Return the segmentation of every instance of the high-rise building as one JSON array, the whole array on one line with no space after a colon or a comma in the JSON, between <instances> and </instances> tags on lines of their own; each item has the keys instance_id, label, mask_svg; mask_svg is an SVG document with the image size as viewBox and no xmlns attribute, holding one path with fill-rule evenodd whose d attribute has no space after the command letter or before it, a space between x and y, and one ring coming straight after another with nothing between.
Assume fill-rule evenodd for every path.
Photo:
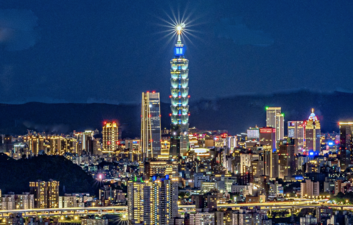
<instances>
[{"instance_id":1,"label":"high-rise building","mask_svg":"<svg viewBox=\"0 0 353 225\"><path fill-rule=\"evenodd\" d=\"M271 127L263 127L265 128L260 128L260 133L259 137L260 141L260 146L268 146L274 151L276 148L276 129Z\"/></svg>"},{"instance_id":2,"label":"high-rise building","mask_svg":"<svg viewBox=\"0 0 353 225\"><path fill-rule=\"evenodd\" d=\"M170 61L171 65L171 99L171 132L170 151L170 155L175 156L184 155L182 154L186 153L189 147L188 133L189 125L189 108L188 103L189 99L188 76L188 60L184 57L185 51L184 46L181 41L181 35L184 24L176 26L176 30L178 39L174 49L174 58Z\"/></svg>"},{"instance_id":3,"label":"high-rise building","mask_svg":"<svg viewBox=\"0 0 353 225\"><path fill-rule=\"evenodd\" d=\"M279 172L278 177L282 179L291 180L293 175L295 175L296 169L296 165L295 156L298 152L298 140L296 139L289 138L279 141L278 155L279 157Z\"/></svg>"},{"instance_id":4,"label":"high-rise building","mask_svg":"<svg viewBox=\"0 0 353 225\"><path fill-rule=\"evenodd\" d=\"M178 216L178 178L170 178L167 176L161 178L153 176L151 181L148 180L144 181L128 181L128 213L129 219L136 223L143 224L164 224L168 225L170 224L174 224L174 218Z\"/></svg>"},{"instance_id":5,"label":"high-rise building","mask_svg":"<svg viewBox=\"0 0 353 225\"><path fill-rule=\"evenodd\" d=\"M353 122L339 122L340 136L340 143L338 155L340 159L340 166L342 171L346 170L352 162L353 160L353 154L352 150L353 144L353 134L352 136L353 128Z\"/></svg>"},{"instance_id":6,"label":"high-rise building","mask_svg":"<svg viewBox=\"0 0 353 225\"><path fill-rule=\"evenodd\" d=\"M298 149L300 150L304 148L304 141L305 137L304 126L304 121L288 121L288 136L289 138L293 138L298 139Z\"/></svg>"},{"instance_id":7,"label":"high-rise building","mask_svg":"<svg viewBox=\"0 0 353 225\"><path fill-rule=\"evenodd\" d=\"M321 126L319 121L314 112L314 109L312 109L312 112L309 117L305 124L305 145L307 150L309 150L320 151L321 147Z\"/></svg>"},{"instance_id":8,"label":"high-rise building","mask_svg":"<svg viewBox=\"0 0 353 225\"><path fill-rule=\"evenodd\" d=\"M94 133L96 133L92 130L86 130L83 132L76 132L74 133L76 138L77 138L78 143L77 144L76 151L75 153L78 153L80 156L84 150L86 154L92 155L94 154L93 150L94 142Z\"/></svg>"},{"instance_id":9,"label":"high-rise building","mask_svg":"<svg viewBox=\"0 0 353 225\"><path fill-rule=\"evenodd\" d=\"M141 116L141 146L143 154L143 158L158 158L161 154L161 130L160 97L160 93L152 91L152 93L148 92L142 93Z\"/></svg>"},{"instance_id":10,"label":"high-rise building","mask_svg":"<svg viewBox=\"0 0 353 225\"><path fill-rule=\"evenodd\" d=\"M174 178L170 179L166 178L158 179L152 178L151 187L151 192L150 196L152 205L152 214L151 218L152 222L151 224L174 224L174 218L178 216L178 178Z\"/></svg>"},{"instance_id":11,"label":"high-rise building","mask_svg":"<svg viewBox=\"0 0 353 225\"><path fill-rule=\"evenodd\" d=\"M58 208L59 206L59 181L51 180L47 182L45 181L41 181L31 182L29 183L30 189L30 193L34 195L35 203L34 201L35 208Z\"/></svg>"},{"instance_id":12,"label":"high-rise building","mask_svg":"<svg viewBox=\"0 0 353 225\"><path fill-rule=\"evenodd\" d=\"M262 156L263 164L263 168L258 168L265 173L263 174L272 178L276 178L278 175L278 155L274 152L276 152L276 129L271 127L267 127L263 128L260 128L260 146L262 147L263 151L263 158Z\"/></svg>"},{"instance_id":13,"label":"high-rise building","mask_svg":"<svg viewBox=\"0 0 353 225\"><path fill-rule=\"evenodd\" d=\"M107 153L111 153L115 151L118 147L119 143L118 136L118 126L116 122L104 122L103 131L102 130L103 144L103 152Z\"/></svg>"},{"instance_id":14,"label":"high-rise building","mask_svg":"<svg viewBox=\"0 0 353 225\"><path fill-rule=\"evenodd\" d=\"M151 211L150 194L151 188L148 184L148 183L141 181L143 180L136 181L129 181L127 190L128 194L128 216L131 221L138 224L151 224Z\"/></svg>"},{"instance_id":15,"label":"high-rise building","mask_svg":"<svg viewBox=\"0 0 353 225\"><path fill-rule=\"evenodd\" d=\"M285 114L281 113L281 107L266 107L266 126L268 127L272 127L276 129L276 140L280 140L283 139L284 135L284 115Z\"/></svg>"}]
</instances>

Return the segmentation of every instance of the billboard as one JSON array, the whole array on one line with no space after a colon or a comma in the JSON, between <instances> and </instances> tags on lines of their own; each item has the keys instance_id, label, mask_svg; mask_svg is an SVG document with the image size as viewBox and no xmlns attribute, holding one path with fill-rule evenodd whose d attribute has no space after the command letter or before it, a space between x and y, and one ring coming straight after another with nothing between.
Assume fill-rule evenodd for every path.
<instances>
[{"instance_id":1,"label":"billboard","mask_svg":"<svg viewBox=\"0 0 353 225\"><path fill-rule=\"evenodd\" d=\"M275 128L260 128L260 133L275 133Z\"/></svg>"}]
</instances>

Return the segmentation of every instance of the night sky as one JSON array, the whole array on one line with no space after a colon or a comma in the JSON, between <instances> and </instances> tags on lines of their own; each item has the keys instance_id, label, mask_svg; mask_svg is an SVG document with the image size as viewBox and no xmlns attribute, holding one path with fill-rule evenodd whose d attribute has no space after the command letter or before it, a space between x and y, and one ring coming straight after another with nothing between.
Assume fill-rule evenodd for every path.
<instances>
[{"instance_id":1,"label":"night sky","mask_svg":"<svg viewBox=\"0 0 353 225\"><path fill-rule=\"evenodd\" d=\"M139 102L143 91L152 90L161 92L163 101L167 102L170 94L170 60L173 56L173 49L176 39L167 33L171 28L168 24L176 17L184 15L186 25L190 32L183 41L187 48L186 57L190 60L189 71L189 83L191 99L212 98L250 93L268 93L302 89L326 92L336 90L352 92L353 75L353 1L349 0L336 1L328 0L275 0L271 1L233 0L154 1L150 0L129 1L125 0L5 0L0 2L0 103L16 103L32 101L51 102L97 102L118 103Z\"/></svg>"}]
</instances>

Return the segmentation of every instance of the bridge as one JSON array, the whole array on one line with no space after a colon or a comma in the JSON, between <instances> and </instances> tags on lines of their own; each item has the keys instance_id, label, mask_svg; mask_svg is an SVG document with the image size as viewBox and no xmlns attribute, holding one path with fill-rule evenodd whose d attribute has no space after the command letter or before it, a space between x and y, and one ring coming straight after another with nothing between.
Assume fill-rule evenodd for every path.
<instances>
[{"instance_id":1,"label":"bridge","mask_svg":"<svg viewBox=\"0 0 353 225\"><path fill-rule=\"evenodd\" d=\"M22 214L23 217L56 216L77 216L96 215L119 214L127 215L128 207L126 206L104 206L102 207L79 207L65 208L27 209L0 210L0 218L6 218L13 214ZM334 208L338 208L342 210L345 208L348 209L353 209L353 204L346 204L336 205L324 203L312 203L312 201L306 201L298 202L277 202L255 203L245 203L235 204L237 203L219 204L216 206L219 208L228 208L237 209L241 207L259 207L264 210L268 210L271 212L272 210L287 209L292 210L296 209L309 208L315 208L325 206ZM195 205L178 205L179 212L196 212Z\"/></svg>"},{"instance_id":2,"label":"bridge","mask_svg":"<svg viewBox=\"0 0 353 225\"><path fill-rule=\"evenodd\" d=\"M97 215L116 214L126 214L129 207L125 206L108 206L106 207L83 207L61 208L52 208L40 209L36 208L32 209L26 209L4 210L0 210L0 218L8 217L13 214L22 214L23 217L27 217L50 216L65 216L69 215L76 216Z\"/></svg>"}]
</instances>

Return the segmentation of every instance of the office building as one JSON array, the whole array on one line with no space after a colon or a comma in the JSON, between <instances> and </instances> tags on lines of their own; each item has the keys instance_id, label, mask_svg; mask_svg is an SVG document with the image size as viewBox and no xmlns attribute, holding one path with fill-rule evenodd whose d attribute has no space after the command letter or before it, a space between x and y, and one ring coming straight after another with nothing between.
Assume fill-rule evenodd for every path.
<instances>
[{"instance_id":1,"label":"office building","mask_svg":"<svg viewBox=\"0 0 353 225\"><path fill-rule=\"evenodd\" d=\"M305 142L306 150L310 151L311 150L316 151L320 151L321 149L321 126L319 121L317 117L314 112L314 109L312 109L312 112L309 117L305 124Z\"/></svg>"},{"instance_id":2,"label":"office building","mask_svg":"<svg viewBox=\"0 0 353 225\"><path fill-rule=\"evenodd\" d=\"M30 194L33 194L35 202L34 201L35 208L58 208L59 206L59 181L51 180L49 181L41 181L31 182L29 183L30 189Z\"/></svg>"},{"instance_id":3,"label":"office building","mask_svg":"<svg viewBox=\"0 0 353 225\"><path fill-rule=\"evenodd\" d=\"M176 28L178 39L174 49L174 53L175 57L170 61L171 65L171 97L171 130L170 153L171 156L177 156L182 155L188 151L189 147L188 131L189 127L189 108L188 103L189 99L188 76L188 60L184 57L185 51L184 46L181 41L181 35L183 27L182 25L178 25Z\"/></svg>"},{"instance_id":4,"label":"office building","mask_svg":"<svg viewBox=\"0 0 353 225\"><path fill-rule=\"evenodd\" d=\"M262 149L262 151L258 167L259 172L262 173L263 170L264 175L268 176L272 178L276 178L278 175L278 156L276 153L276 129L271 127L266 127L264 128L260 128L260 146Z\"/></svg>"},{"instance_id":5,"label":"office building","mask_svg":"<svg viewBox=\"0 0 353 225\"><path fill-rule=\"evenodd\" d=\"M289 138L293 138L298 139L298 149L300 150L304 148L304 143L305 135L304 128L305 130L304 121L288 121L288 136Z\"/></svg>"},{"instance_id":6,"label":"office building","mask_svg":"<svg viewBox=\"0 0 353 225\"><path fill-rule=\"evenodd\" d=\"M126 139L124 140L125 148L129 150L129 158L131 162L135 162L135 161L139 162L142 160L143 160L141 148L140 139Z\"/></svg>"},{"instance_id":7,"label":"office building","mask_svg":"<svg viewBox=\"0 0 353 225\"><path fill-rule=\"evenodd\" d=\"M288 138L283 140L279 141L279 147L277 153L279 157L279 178L287 180L291 180L293 175L295 175L296 171L296 164L295 157L298 153L298 139L297 139Z\"/></svg>"},{"instance_id":8,"label":"office building","mask_svg":"<svg viewBox=\"0 0 353 225\"><path fill-rule=\"evenodd\" d=\"M156 158L161 155L161 134L160 99L160 93L152 91L154 92L150 92L142 93L141 116L141 147L143 154L143 159L150 158ZM169 153L166 154L169 155Z\"/></svg>"},{"instance_id":9,"label":"office building","mask_svg":"<svg viewBox=\"0 0 353 225\"><path fill-rule=\"evenodd\" d=\"M260 146L267 146L271 148L274 152L276 149L276 130L275 128L267 127L263 127L265 128L260 128L260 136L259 134L260 140Z\"/></svg>"},{"instance_id":10,"label":"office building","mask_svg":"<svg viewBox=\"0 0 353 225\"><path fill-rule=\"evenodd\" d=\"M340 161L340 163L341 171L345 171L352 163L353 160L352 143L353 122L339 122L340 136L340 141L338 154Z\"/></svg>"},{"instance_id":11,"label":"office building","mask_svg":"<svg viewBox=\"0 0 353 225\"><path fill-rule=\"evenodd\" d=\"M281 107L266 107L266 125L267 127L271 127L276 129L276 141L279 140L283 139L284 135L284 115L285 114L281 113Z\"/></svg>"},{"instance_id":12,"label":"office building","mask_svg":"<svg viewBox=\"0 0 353 225\"><path fill-rule=\"evenodd\" d=\"M104 122L103 130L102 132L103 142L102 140L103 148L103 153L112 153L117 149L119 144L118 135L118 126L116 122Z\"/></svg>"},{"instance_id":13,"label":"office building","mask_svg":"<svg viewBox=\"0 0 353 225\"><path fill-rule=\"evenodd\" d=\"M146 176L148 178L152 176L157 174L160 175L168 175L172 177L178 177L178 163L175 161L165 161L155 160L153 161L149 161L144 163L144 171L143 170L139 171L142 173L144 172Z\"/></svg>"},{"instance_id":14,"label":"office building","mask_svg":"<svg viewBox=\"0 0 353 225\"><path fill-rule=\"evenodd\" d=\"M258 163L256 170L257 170L256 173L258 175L264 175L269 177L273 179L276 179L278 176L278 165L279 157L277 153L272 150L273 149L269 147L271 146L264 146L262 149L262 153L260 153L260 155Z\"/></svg>"}]
</instances>

